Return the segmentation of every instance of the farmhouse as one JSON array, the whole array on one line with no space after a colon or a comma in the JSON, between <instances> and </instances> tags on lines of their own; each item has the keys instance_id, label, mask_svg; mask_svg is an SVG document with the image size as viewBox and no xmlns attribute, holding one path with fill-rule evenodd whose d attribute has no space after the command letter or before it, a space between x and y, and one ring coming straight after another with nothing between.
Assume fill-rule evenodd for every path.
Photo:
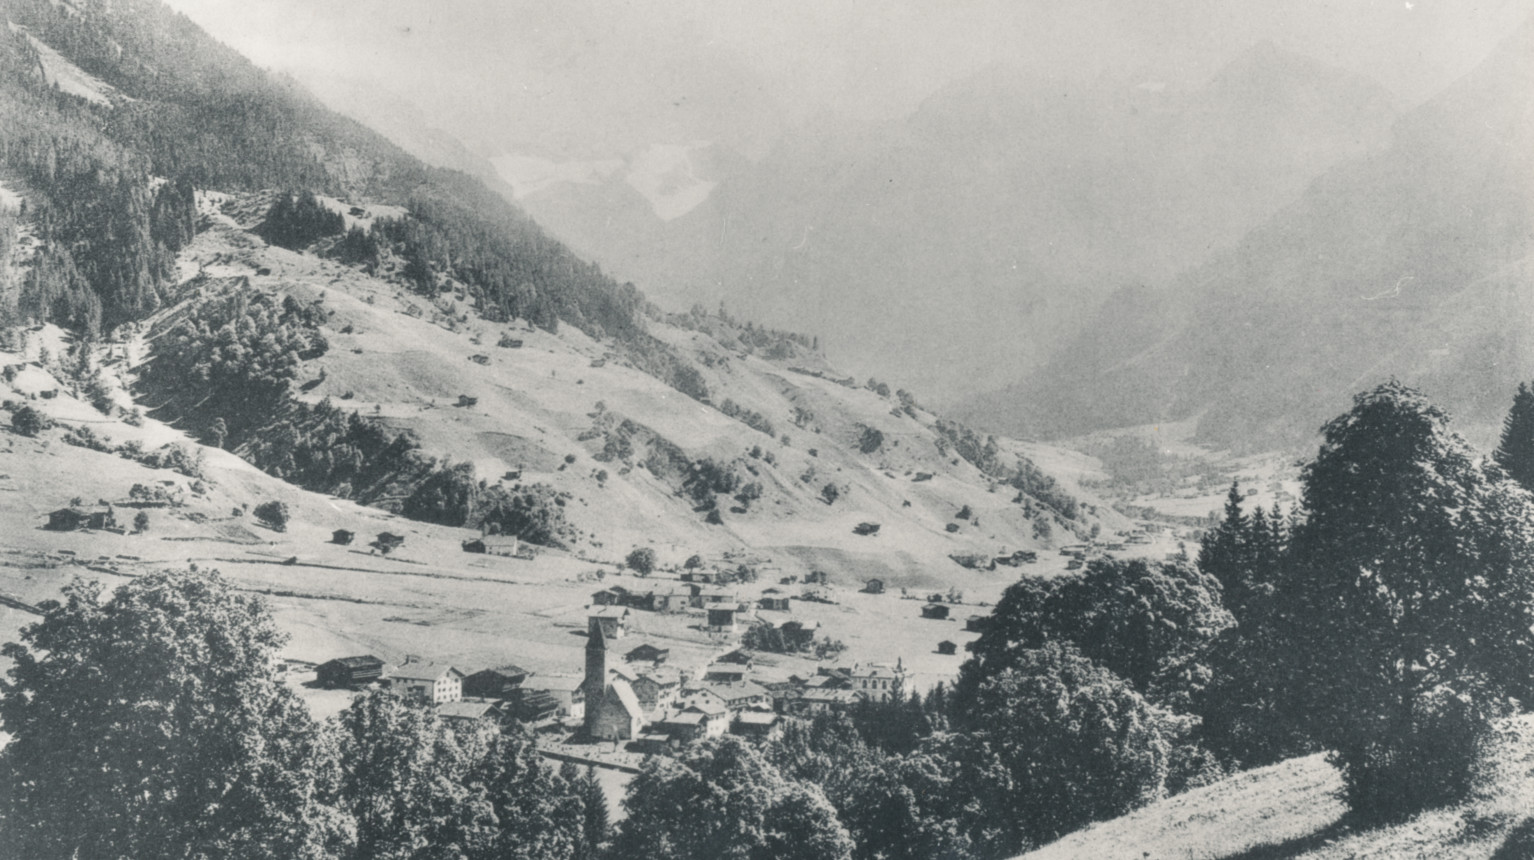
<instances>
[{"instance_id":1,"label":"farmhouse","mask_svg":"<svg viewBox=\"0 0 1534 860\"><path fill-rule=\"evenodd\" d=\"M399 535L388 532L382 532L377 535L374 545L378 547L382 552L387 552L402 546L405 540L404 536Z\"/></svg>"},{"instance_id":2,"label":"farmhouse","mask_svg":"<svg viewBox=\"0 0 1534 860\"><path fill-rule=\"evenodd\" d=\"M812 715L849 709L860 700L860 696L852 690L834 689L806 689L790 702L792 709L804 715Z\"/></svg>"},{"instance_id":3,"label":"farmhouse","mask_svg":"<svg viewBox=\"0 0 1534 860\"><path fill-rule=\"evenodd\" d=\"M669 649L661 648L649 643L645 643L633 648L624 655L624 659L628 662L646 662L657 664L665 662L668 658L670 653Z\"/></svg>"},{"instance_id":4,"label":"farmhouse","mask_svg":"<svg viewBox=\"0 0 1534 860\"><path fill-rule=\"evenodd\" d=\"M316 667L316 680L320 686L330 689L354 688L364 684L381 680L385 662L374 655L361 655L333 659Z\"/></svg>"},{"instance_id":5,"label":"farmhouse","mask_svg":"<svg viewBox=\"0 0 1534 860\"><path fill-rule=\"evenodd\" d=\"M930 603L922 607L921 614L923 618L938 620L947 620L950 615L950 607L946 605L937 603Z\"/></svg>"},{"instance_id":6,"label":"farmhouse","mask_svg":"<svg viewBox=\"0 0 1534 860\"><path fill-rule=\"evenodd\" d=\"M983 632L990 621L990 616L975 615L971 615L966 619L965 630L972 632Z\"/></svg>"},{"instance_id":7,"label":"farmhouse","mask_svg":"<svg viewBox=\"0 0 1534 860\"><path fill-rule=\"evenodd\" d=\"M455 701L438 704L436 710L438 717L452 724L462 724L484 719L500 722L503 715L498 703L485 701Z\"/></svg>"},{"instance_id":8,"label":"farmhouse","mask_svg":"<svg viewBox=\"0 0 1534 860\"><path fill-rule=\"evenodd\" d=\"M585 703L584 680L581 676L561 675L534 675L524 682L521 688L524 708L526 708L528 699L539 694L546 695L558 704L558 714L582 721L585 715Z\"/></svg>"},{"instance_id":9,"label":"farmhouse","mask_svg":"<svg viewBox=\"0 0 1534 860\"><path fill-rule=\"evenodd\" d=\"M486 535L481 538L486 554L507 557L517 556L520 551L520 539L514 535Z\"/></svg>"},{"instance_id":10,"label":"farmhouse","mask_svg":"<svg viewBox=\"0 0 1534 860\"><path fill-rule=\"evenodd\" d=\"M645 712L651 713L669 706L675 699L680 689L680 673L670 669L657 669L640 676L630 683Z\"/></svg>"},{"instance_id":11,"label":"farmhouse","mask_svg":"<svg viewBox=\"0 0 1534 860\"><path fill-rule=\"evenodd\" d=\"M945 640L938 643L937 650L940 655L956 655L957 644L949 640Z\"/></svg>"},{"instance_id":12,"label":"farmhouse","mask_svg":"<svg viewBox=\"0 0 1534 860\"><path fill-rule=\"evenodd\" d=\"M46 527L48 530L61 531L70 531L82 528L89 519L89 513L81 509L70 507L53 511L49 515L49 521Z\"/></svg>"},{"instance_id":13,"label":"farmhouse","mask_svg":"<svg viewBox=\"0 0 1534 860\"><path fill-rule=\"evenodd\" d=\"M719 657L715 662L720 663L733 664L742 666L749 668L753 665L754 659L750 652L743 649L735 649Z\"/></svg>"},{"instance_id":14,"label":"farmhouse","mask_svg":"<svg viewBox=\"0 0 1534 860\"><path fill-rule=\"evenodd\" d=\"M482 670L469 675L462 681L463 695L470 697L506 700L514 697L517 691L530 675L528 671L511 663L502 666Z\"/></svg>"},{"instance_id":15,"label":"farmhouse","mask_svg":"<svg viewBox=\"0 0 1534 860\"><path fill-rule=\"evenodd\" d=\"M707 611L707 629L711 632L731 632L735 630L736 624L736 615L737 611L735 607L726 607L710 606Z\"/></svg>"},{"instance_id":16,"label":"farmhouse","mask_svg":"<svg viewBox=\"0 0 1534 860\"><path fill-rule=\"evenodd\" d=\"M763 596L758 603L759 607L764 610L775 611L790 611L790 598L786 596Z\"/></svg>"},{"instance_id":17,"label":"farmhouse","mask_svg":"<svg viewBox=\"0 0 1534 860\"><path fill-rule=\"evenodd\" d=\"M462 698L463 673L449 665L425 661L410 660L398 667L389 671L386 676L392 687L401 694L435 704L457 701Z\"/></svg>"},{"instance_id":18,"label":"farmhouse","mask_svg":"<svg viewBox=\"0 0 1534 860\"><path fill-rule=\"evenodd\" d=\"M554 718L559 714L561 707L558 701L548 693L543 691L533 692L524 689L518 691L519 695L514 699L514 712L517 718L528 723L535 723Z\"/></svg>"},{"instance_id":19,"label":"farmhouse","mask_svg":"<svg viewBox=\"0 0 1534 860\"><path fill-rule=\"evenodd\" d=\"M736 715L732 728L733 733L747 737L770 738L777 734L780 729L780 716L772 711L745 711Z\"/></svg>"},{"instance_id":20,"label":"farmhouse","mask_svg":"<svg viewBox=\"0 0 1534 860\"><path fill-rule=\"evenodd\" d=\"M885 584L883 580L878 578L871 578L866 581L863 590L864 593L873 594L883 594L885 591Z\"/></svg>"},{"instance_id":21,"label":"farmhouse","mask_svg":"<svg viewBox=\"0 0 1534 860\"><path fill-rule=\"evenodd\" d=\"M658 722L655 727L658 731L663 732L680 741L685 742L724 735L729 723L729 714L721 703L713 701L705 701L693 705L689 705Z\"/></svg>"},{"instance_id":22,"label":"farmhouse","mask_svg":"<svg viewBox=\"0 0 1534 860\"><path fill-rule=\"evenodd\" d=\"M356 534L352 531L343 529L333 530L331 543L342 545L348 545L352 543Z\"/></svg>"},{"instance_id":23,"label":"farmhouse","mask_svg":"<svg viewBox=\"0 0 1534 860\"><path fill-rule=\"evenodd\" d=\"M487 551L484 541L480 539L472 539L461 542L461 549L467 553L485 554Z\"/></svg>"},{"instance_id":24,"label":"farmhouse","mask_svg":"<svg viewBox=\"0 0 1534 860\"><path fill-rule=\"evenodd\" d=\"M739 665L714 663L706 667L702 679L707 682L731 683L744 681L748 673L747 667Z\"/></svg>"}]
</instances>

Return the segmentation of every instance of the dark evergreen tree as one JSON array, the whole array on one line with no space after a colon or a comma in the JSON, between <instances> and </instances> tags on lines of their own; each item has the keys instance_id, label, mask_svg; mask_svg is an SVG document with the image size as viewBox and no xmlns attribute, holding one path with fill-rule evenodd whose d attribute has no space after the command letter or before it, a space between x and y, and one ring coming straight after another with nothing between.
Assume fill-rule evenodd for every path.
<instances>
[{"instance_id":1,"label":"dark evergreen tree","mask_svg":"<svg viewBox=\"0 0 1534 860\"><path fill-rule=\"evenodd\" d=\"M1526 489L1534 492L1534 392L1527 383L1520 383L1509 412L1504 421L1500 443L1494 454L1494 459L1511 478Z\"/></svg>"}]
</instances>

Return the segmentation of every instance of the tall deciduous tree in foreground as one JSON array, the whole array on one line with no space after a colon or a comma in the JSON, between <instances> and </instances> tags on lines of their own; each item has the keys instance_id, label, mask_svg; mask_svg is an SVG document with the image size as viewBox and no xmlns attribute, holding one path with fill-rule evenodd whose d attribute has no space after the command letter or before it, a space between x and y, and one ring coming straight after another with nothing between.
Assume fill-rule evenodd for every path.
<instances>
[{"instance_id":1,"label":"tall deciduous tree in foreground","mask_svg":"<svg viewBox=\"0 0 1534 860\"><path fill-rule=\"evenodd\" d=\"M1534 667L1534 570L1531 497L1492 469L1486 469L1466 443L1449 429L1446 416L1413 390L1393 382L1357 396L1352 410L1325 425L1323 447L1303 472L1306 519L1292 534L1291 556L1279 584L1284 652L1294 661L1285 673L1287 692L1300 704L1307 732L1334 753L1355 811L1382 818L1460 797L1470 786L1478 753L1493 720L1527 692Z\"/></svg>"},{"instance_id":2,"label":"tall deciduous tree in foreground","mask_svg":"<svg viewBox=\"0 0 1534 860\"><path fill-rule=\"evenodd\" d=\"M275 675L275 655L283 639L262 602L235 592L216 574L162 572L134 580L106 597L100 584L77 581L65 589L64 603L46 602L44 619L23 629L20 643L5 644L2 653L13 661L8 681L0 682L0 720L12 739L0 754L0 828L9 856L36 858L317 858L334 856L347 848L350 820L334 804L339 775L333 746L298 698Z\"/></svg>"}]
</instances>

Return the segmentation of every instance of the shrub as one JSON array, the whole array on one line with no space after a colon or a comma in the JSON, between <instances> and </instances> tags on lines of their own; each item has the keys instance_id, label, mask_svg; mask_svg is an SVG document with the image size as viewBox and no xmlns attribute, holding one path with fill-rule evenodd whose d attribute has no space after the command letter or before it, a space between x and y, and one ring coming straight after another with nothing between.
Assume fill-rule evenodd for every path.
<instances>
[{"instance_id":1,"label":"shrub","mask_svg":"<svg viewBox=\"0 0 1534 860\"><path fill-rule=\"evenodd\" d=\"M271 500L259 505L253 510L253 514L258 520L279 532L284 532L289 521L289 508L284 502L277 500Z\"/></svg>"},{"instance_id":2,"label":"shrub","mask_svg":"<svg viewBox=\"0 0 1534 860\"><path fill-rule=\"evenodd\" d=\"M23 436L34 437L52 426L51 419L41 412L30 406L24 405L14 411L11 417L11 425L13 430Z\"/></svg>"},{"instance_id":3,"label":"shrub","mask_svg":"<svg viewBox=\"0 0 1534 860\"><path fill-rule=\"evenodd\" d=\"M646 576L654 571L656 562L656 555L653 549L648 547L639 547L631 551L625 559L627 566L642 576Z\"/></svg>"}]
</instances>

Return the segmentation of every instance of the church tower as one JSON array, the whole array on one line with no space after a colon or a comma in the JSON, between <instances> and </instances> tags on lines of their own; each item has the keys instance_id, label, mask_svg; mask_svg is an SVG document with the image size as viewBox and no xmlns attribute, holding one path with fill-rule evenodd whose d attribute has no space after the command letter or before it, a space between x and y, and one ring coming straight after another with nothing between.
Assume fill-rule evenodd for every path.
<instances>
[{"instance_id":1,"label":"church tower","mask_svg":"<svg viewBox=\"0 0 1534 860\"><path fill-rule=\"evenodd\" d=\"M592 731L598 719L609 684L609 654L606 638L599 623L593 620L590 625L589 633L585 651L585 665L584 688L586 701L585 722L588 732Z\"/></svg>"}]
</instances>

